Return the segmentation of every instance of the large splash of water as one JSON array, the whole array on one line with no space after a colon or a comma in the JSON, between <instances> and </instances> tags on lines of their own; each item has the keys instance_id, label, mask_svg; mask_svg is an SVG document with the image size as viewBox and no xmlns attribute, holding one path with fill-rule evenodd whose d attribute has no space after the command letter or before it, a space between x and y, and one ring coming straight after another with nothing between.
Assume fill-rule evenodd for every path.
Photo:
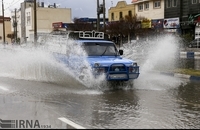
<instances>
[{"instance_id":1,"label":"large splash of water","mask_svg":"<svg viewBox=\"0 0 200 130\"><path fill-rule=\"evenodd\" d=\"M65 86L80 87L84 86L87 88L91 88L95 86L97 89L103 78L103 76L96 80L93 80L93 76L90 69L89 64L86 60L82 58L85 54L82 48L74 43L74 41L61 36L48 35L48 36L43 37L42 41L36 47L34 43L26 43L22 45L4 45L6 46L1 45L0 58L0 77L6 77L18 79L32 80L36 81L53 83ZM54 56L52 52L64 53L68 52L69 58L69 62L73 68L67 66L67 65L57 61ZM76 55L78 59L75 61L70 59L70 55ZM83 66L87 67L82 70Z\"/></svg>"},{"instance_id":2,"label":"large splash of water","mask_svg":"<svg viewBox=\"0 0 200 130\"><path fill-rule=\"evenodd\" d=\"M177 87L181 82L180 80L176 78L163 75L162 75L158 72L172 72L172 70L176 68L178 55L179 51L179 38L174 35L166 35L164 36L158 37L154 39L137 43L126 44L126 45L122 47L125 49L125 57L127 57L133 60L137 61L140 67L140 74L139 78L134 81L134 83L137 88L152 89L156 90L165 89L167 89L162 87Z\"/></svg>"},{"instance_id":3,"label":"large splash of water","mask_svg":"<svg viewBox=\"0 0 200 130\"><path fill-rule=\"evenodd\" d=\"M18 79L33 80L45 82L50 82L67 86L84 86L88 88L101 88L104 83L104 75L98 79L94 79L87 61L81 57L85 54L83 49L76 45L73 40L67 39L66 37L55 35L48 35L42 37L40 41L40 45L35 46L31 43L27 43L23 45L19 46L1 46L0 57L0 76L9 77ZM164 83L168 85L175 84L168 81L167 77L163 77L162 79L160 75L150 75L152 70L164 70L173 69L175 66L175 61L178 46L176 42L176 38L173 36L165 36L158 39L149 41L145 43L130 43L124 44L123 48L125 53L123 57L138 61L138 65L140 66L140 74L139 78L134 81L135 86L139 88L146 86L152 86L159 85ZM80 57L76 62L68 60L74 65L74 70L65 65L56 61L51 52L67 53L70 55L76 55ZM87 68L80 72L80 70L84 65Z\"/></svg>"}]
</instances>

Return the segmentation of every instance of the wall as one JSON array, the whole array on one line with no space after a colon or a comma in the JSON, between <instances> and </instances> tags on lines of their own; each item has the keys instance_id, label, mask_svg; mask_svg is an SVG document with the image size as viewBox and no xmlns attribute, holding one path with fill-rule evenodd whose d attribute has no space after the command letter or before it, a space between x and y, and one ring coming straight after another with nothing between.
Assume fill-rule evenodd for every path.
<instances>
[{"instance_id":1,"label":"wall","mask_svg":"<svg viewBox=\"0 0 200 130\"><path fill-rule=\"evenodd\" d=\"M7 35L12 33L11 28L11 23L12 22L8 21L3 22L5 23L5 42L11 43L11 39L6 37L8 36ZM0 41L0 43L3 43L3 24L4 23L0 22L0 35L2 38Z\"/></svg>"},{"instance_id":2,"label":"wall","mask_svg":"<svg viewBox=\"0 0 200 130\"><path fill-rule=\"evenodd\" d=\"M39 35L41 33L49 33L53 31L52 23L56 22L71 23L72 19L71 10L70 8L50 8L38 7L37 10L37 34ZM25 32L27 39L27 41L34 41L33 37L34 35L34 8L30 7L25 9L25 25L24 25L26 28ZM27 18L30 17L30 21L28 23Z\"/></svg>"}]
</instances>

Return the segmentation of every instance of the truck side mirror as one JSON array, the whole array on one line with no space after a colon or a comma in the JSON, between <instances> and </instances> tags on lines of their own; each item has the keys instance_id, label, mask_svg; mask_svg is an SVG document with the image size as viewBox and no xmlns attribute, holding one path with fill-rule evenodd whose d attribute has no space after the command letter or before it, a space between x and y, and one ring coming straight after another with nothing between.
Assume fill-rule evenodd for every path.
<instances>
[{"instance_id":1,"label":"truck side mirror","mask_svg":"<svg viewBox=\"0 0 200 130\"><path fill-rule=\"evenodd\" d=\"M122 55L123 55L123 50L119 50L119 54Z\"/></svg>"}]
</instances>

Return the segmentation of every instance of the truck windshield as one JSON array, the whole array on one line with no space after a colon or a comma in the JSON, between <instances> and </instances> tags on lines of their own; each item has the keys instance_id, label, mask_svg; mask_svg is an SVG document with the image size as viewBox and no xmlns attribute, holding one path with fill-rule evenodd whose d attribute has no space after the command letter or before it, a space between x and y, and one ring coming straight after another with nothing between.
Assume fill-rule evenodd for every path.
<instances>
[{"instance_id":1,"label":"truck windshield","mask_svg":"<svg viewBox=\"0 0 200 130\"><path fill-rule=\"evenodd\" d=\"M95 43L87 42L89 43L84 43L83 46L85 50L89 57L90 56L115 56L119 55L119 54L114 44L108 43Z\"/></svg>"}]
</instances>

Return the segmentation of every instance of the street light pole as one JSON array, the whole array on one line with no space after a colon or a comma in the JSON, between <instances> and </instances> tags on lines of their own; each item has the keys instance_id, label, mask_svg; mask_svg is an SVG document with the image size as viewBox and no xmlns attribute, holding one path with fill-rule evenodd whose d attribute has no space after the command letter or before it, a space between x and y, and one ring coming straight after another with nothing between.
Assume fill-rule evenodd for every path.
<instances>
[{"instance_id":1,"label":"street light pole","mask_svg":"<svg viewBox=\"0 0 200 130\"><path fill-rule=\"evenodd\" d=\"M15 41L17 44L17 24L16 11L16 7L15 10L15 16L14 20L15 18L14 23L14 35Z\"/></svg>"},{"instance_id":2,"label":"street light pole","mask_svg":"<svg viewBox=\"0 0 200 130\"><path fill-rule=\"evenodd\" d=\"M106 32L106 31L105 18L106 11L105 6L105 0L103 0L103 21L104 33Z\"/></svg>"},{"instance_id":3,"label":"street light pole","mask_svg":"<svg viewBox=\"0 0 200 130\"><path fill-rule=\"evenodd\" d=\"M3 23L3 42L5 45L5 25L4 12L4 5L3 0L2 1L2 11Z\"/></svg>"},{"instance_id":4,"label":"street light pole","mask_svg":"<svg viewBox=\"0 0 200 130\"><path fill-rule=\"evenodd\" d=\"M36 4L36 0L34 0L34 42L36 46L37 40L37 15Z\"/></svg>"}]
</instances>

